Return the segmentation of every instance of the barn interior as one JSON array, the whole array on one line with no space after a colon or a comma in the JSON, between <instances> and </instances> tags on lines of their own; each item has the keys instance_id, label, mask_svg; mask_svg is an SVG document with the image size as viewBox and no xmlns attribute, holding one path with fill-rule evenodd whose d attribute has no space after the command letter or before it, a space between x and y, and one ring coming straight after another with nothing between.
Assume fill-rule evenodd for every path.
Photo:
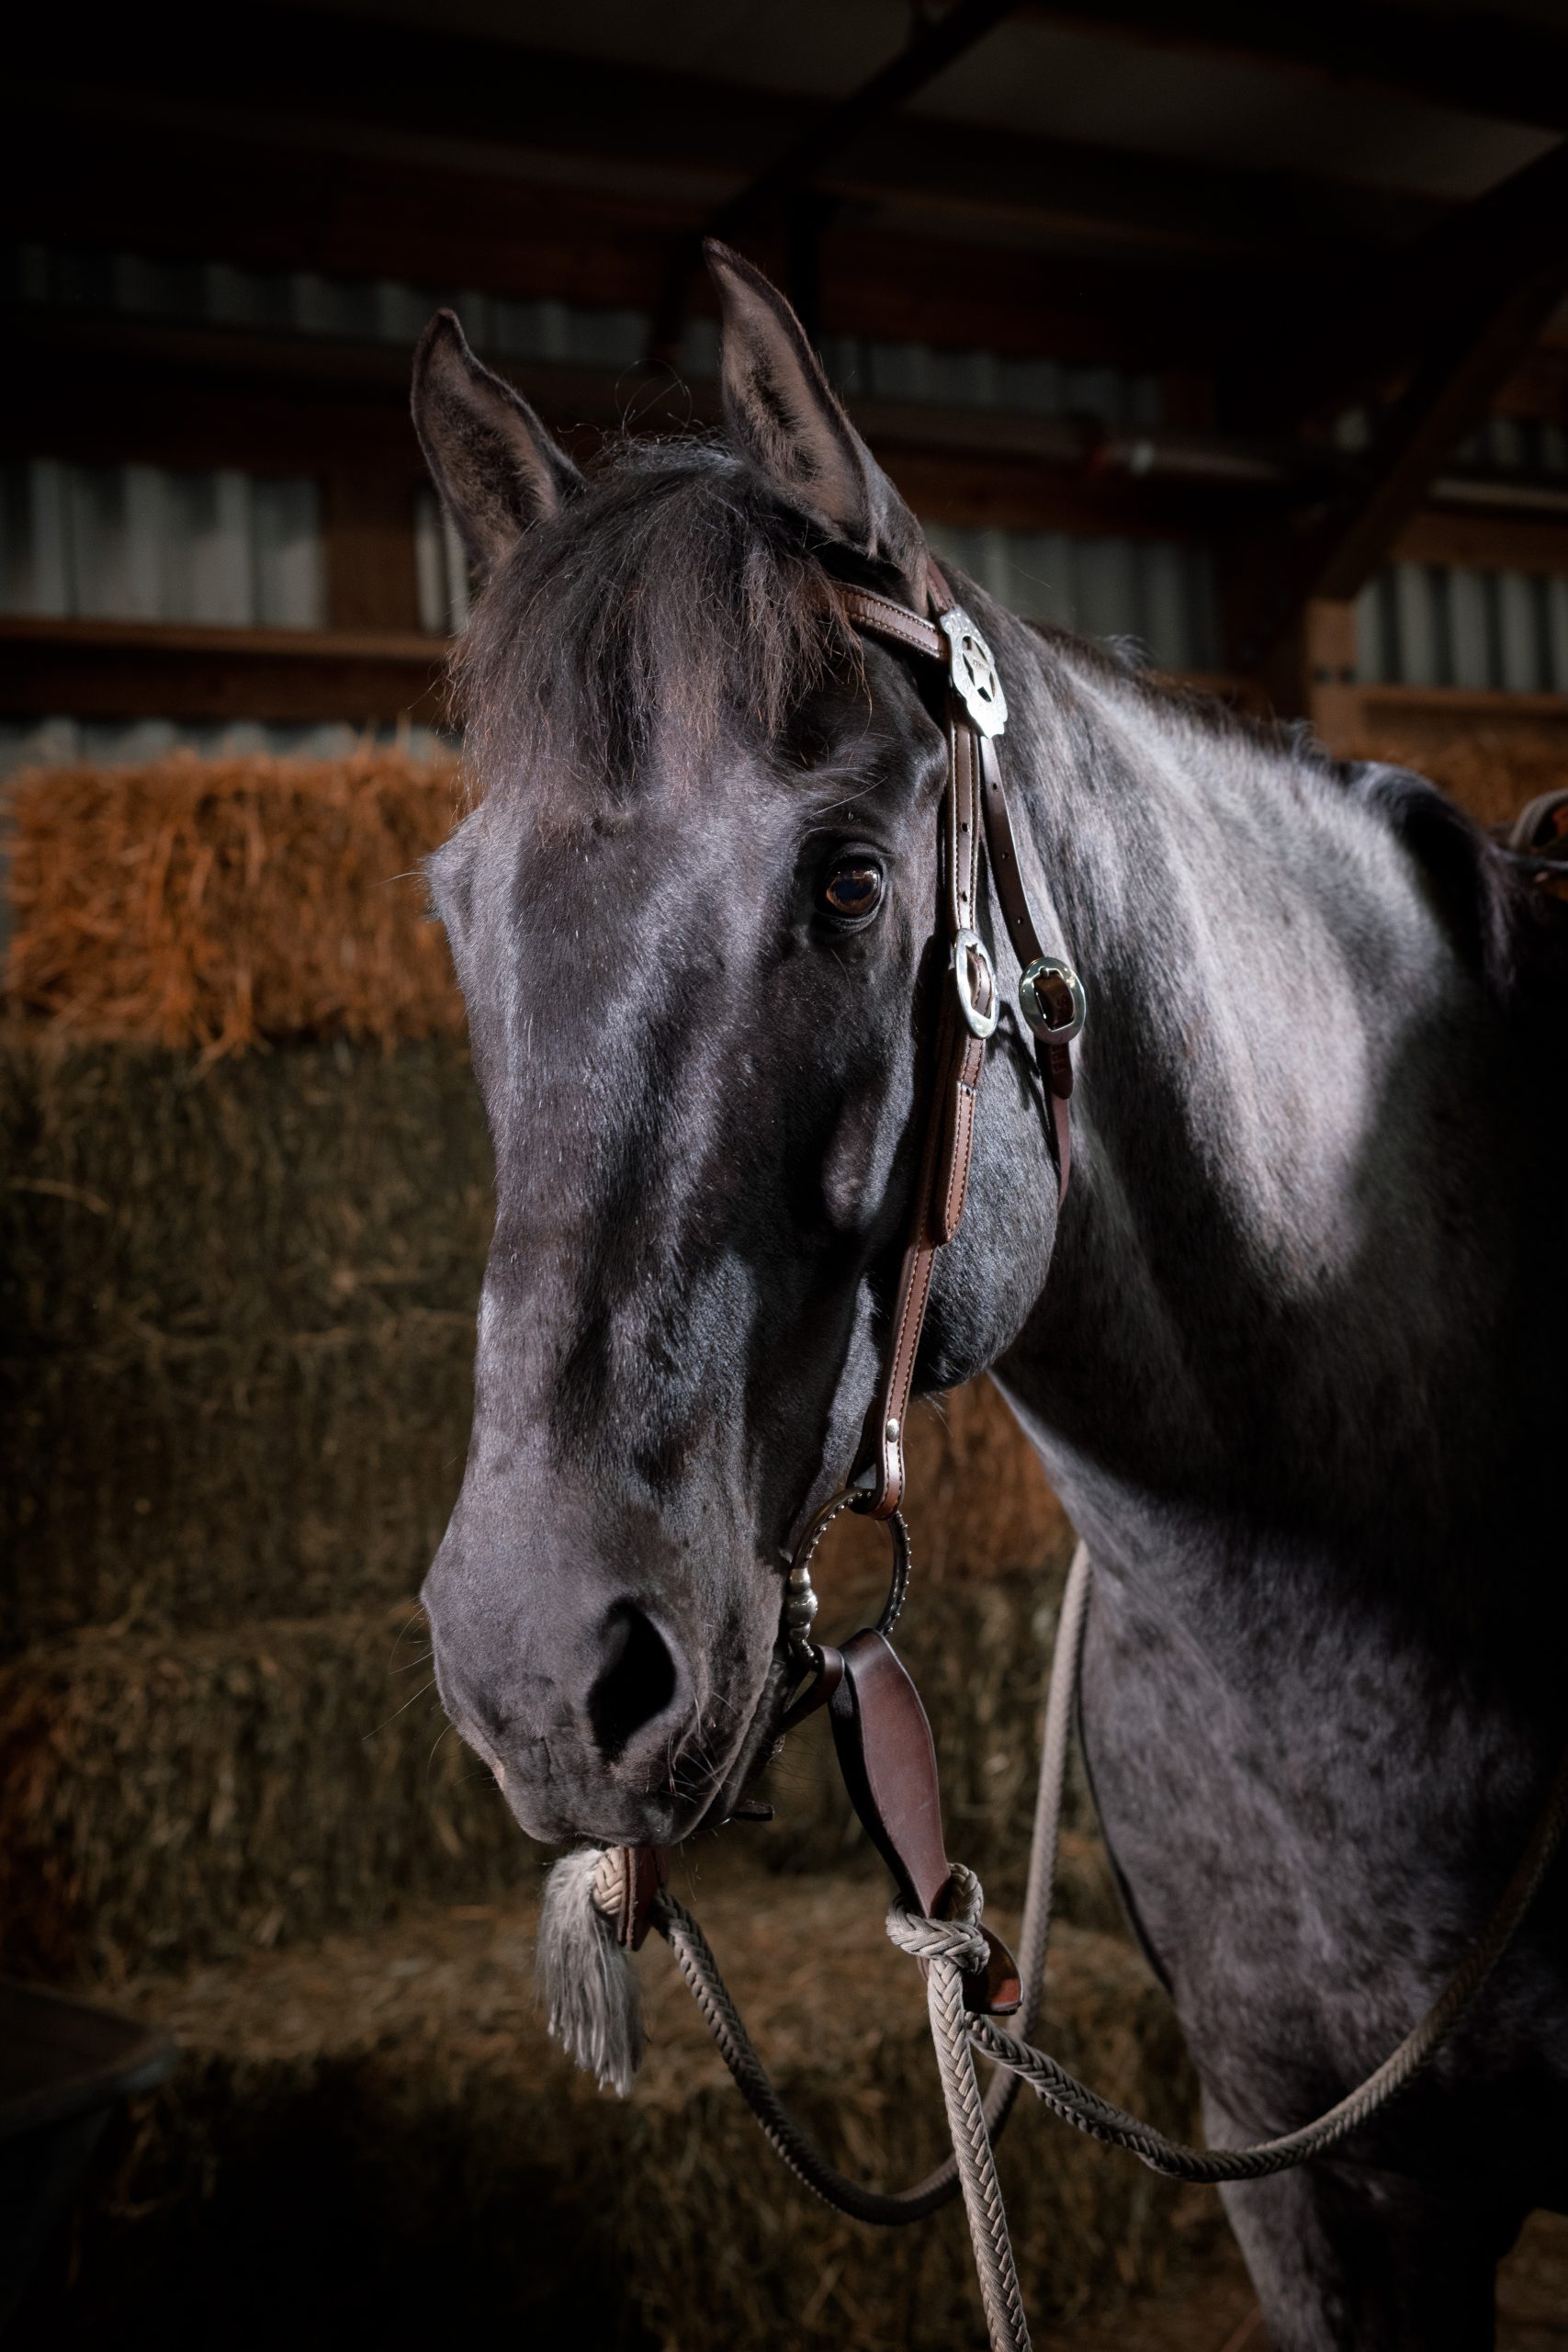
<instances>
[{"instance_id":1,"label":"barn interior","mask_svg":"<svg viewBox=\"0 0 1568 2352\"><path fill-rule=\"evenodd\" d=\"M0 396L0 762L7 786L0 1088L12 1174L0 1212L7 1572L0 1597L0 1962L11 1981L84 1994L141 2027L151 2080L98 2109L0 2280L17 2344L90 2344L154 2323L167 2344L423 2340L443 2324L611 2347L983 2343L960 2217L879 2241L813 2206L768 2154L657 1952L646 1956L655 2049L635 2100L618 2107L570 2075L536 2014L529 1956L542 1860L440 1717L414 1597L461 1476L491 1167L451 971L417 876L460 804L461 725L446 677L473 583L408 421L412 348L442 305L585 463L617 437L716 426L717 322L700 239L723 236L786 288L855 421L948 560L1030 620L1123 641L1161 675L1430 775L1493 826L1562 779L1568 688L1568 6L1453 0L795 0L795 6L514 0L240 0L218 27L178 12L33 11L9 39L13 110L0 162L8 365ZM937 2154L941 2122L919 1996L882 1939L880 1883L819 1741L803 1736L778 1771L778 1821L746 1851L691 1860L709 1928L791 2100L858 2171L901 2174ZM907 1640L937 1731L953 1833L1004 1913L1021 1889L1040 1683L1071 1537L1032 1456L990 1391L961 1392L919 1430L912 1508L924 1585ZM1032 2115L1015 2124L1003 2168L1031 2306L1064 2345L1265 2346L1212 2193L1175 2189ZM1115 2098L1190 2131L1196 2096L1169 2013L1125 1930L1082 1788L1074 1796L1051 2045ZM1503 2275L1504 2352L1568 2344L1568 2237L1540 2222ZM848 1624L876 1580L876 1552L845 1544L831 1602ZM37 2168L34 2109L4 2144Z\"/></svg>"}]
</instances>

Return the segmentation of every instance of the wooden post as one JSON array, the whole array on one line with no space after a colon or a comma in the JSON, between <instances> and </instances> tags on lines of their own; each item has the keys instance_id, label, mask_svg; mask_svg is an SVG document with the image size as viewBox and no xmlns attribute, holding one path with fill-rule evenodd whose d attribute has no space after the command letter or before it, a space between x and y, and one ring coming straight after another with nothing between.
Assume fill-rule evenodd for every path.
<instances>
[{"instance_id":1,"label":"wooden post","mask_svg":"<svg viewBox=\"0 0 1568 2352\"><path fill-rule=\"evenodd\" d=\"M1362 694L1357 683L1356 607L1353 603L1310 599L1304 609L1303 628L1304 663L1305 709L1315 734L1332 751L1340 754L1355 748L1362 728Z\"/></svg>"},{"instance_id":2,"label":"wooden post","mask_svg":"<svg viewBox=\"0 0 1568 2352\"><path fill-rule=\"evenodd\" d=\"M1306 718L1319 740L1337 753L1355 745L1361 730L1363 692L1357 681L1356 607L1352 603L1312 598L1304 605L1297 627L1277 644L1259 678L1271 706L1280 718Z\"/></svg>"}]
</instances>

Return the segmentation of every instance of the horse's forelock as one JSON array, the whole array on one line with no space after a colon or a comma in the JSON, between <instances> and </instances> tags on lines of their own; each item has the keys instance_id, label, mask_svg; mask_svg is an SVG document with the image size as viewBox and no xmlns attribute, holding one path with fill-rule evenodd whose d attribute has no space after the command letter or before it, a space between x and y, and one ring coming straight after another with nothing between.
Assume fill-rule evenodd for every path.
<instances>
[{"instance_id":1,"label":"horse's forelock","mask_svg":"<svg viewBox=\"0 0 1568 2352\"><path fill-rule=\"evenodd\" d=\"M554 520L527 533L479 596L455 668L474 783L480 795L536 786L552 799L591 803L624 794L644 778L653 759L703 760L727 729L771 740L835 662L852 669L859 660L803 526L724 446L691 440L622 445L607 455L584 492Z\"/></svg>"}]
</instances>

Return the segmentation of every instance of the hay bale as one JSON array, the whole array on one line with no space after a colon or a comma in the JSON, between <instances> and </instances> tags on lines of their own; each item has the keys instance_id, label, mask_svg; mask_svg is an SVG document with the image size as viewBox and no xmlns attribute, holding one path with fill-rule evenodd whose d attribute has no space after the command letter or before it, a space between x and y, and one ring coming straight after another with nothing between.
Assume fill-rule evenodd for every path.
<instances>
[{"instance_id":1,"label":"hay bale","mask_svg":"<svg viewBox=\"0 0 1568 2352\"><path fill-rule=\"evenodd\" d=\"M394 1599L415 1589L441 1533L462 1472L471 1405L473 1318L491 1222L491 1148L466 1053L445 1043L399 1048L299 1047L205 1066L186 1052L63 1042L56 1033L12 1030L0 1045L0 1118L11 1149L0 1206L0 1303L7 1339L0 1368L0 1536L13 1568L0 1599L0 1645L11 1649L94 1623L214 1627L255 1615L293 1616Z\"/></svg>"},{"instance_id":2,"label":"hay bale","mask_svg":"<svg viewBox=\"0 0 1568 2352\"><path fill-rule=\"evenodd\" d=\"M10 1354L130 1348L145 1334L255 1340L375 1324L393 1311L474 1312L491 1217L491 1148L466 1049L446 1043L405 1046L392 1054L338 1042L205 1064L190 1052L75 1043L55 1027L16 1025L0 1034L0 1129L6 1140L7 1178L0 1198L0 1295Z\"/></svg>"},{"instance_id":3,"label":"hay bale","mask_svg":"<svg viewBox=\"0 0 1568 2352\"><path fill-rule=\"evenodd\" d=\"M383 1041L463 1034L463 1016L442 931L427 915L420 863L451 831L461 796L455 762L421 762L400 751L367 749L344 761L173 757L139 768L71 768L24 775L8 794L15 919L6 980L13 1003L85 1035L231 1052L259 1040L336 1035Z\"/></svg>"},{"instance_id":4,"label":"hay bale","mask_svg":"<svg viewBox=\"0 0 1568 2352\"><path fill-rule=\"evenodd\" d=\"M254 1625L215 1634L140 1635L97 1631L26 1655L0 1671L0 1958L11 1967L115 1982L140 1966L192 1964L260 1942L293 1943L336 1928L370 1928L416 1898L491 1899L525 1881L536 1862L484 1770L445 1726L429 1678L427 1634L413 1606ZM899 1631L899 1648L922 1689L937 1736L951 1849L979 1871L996 1900L1020 1892L1032 1803L1039 1707L1052 1603L1036 1578L1018 1573L988 1583L939 1585L919 1596ZM790 1872L849 1866L879 1876L845 1796L823 1724L793 1735L773 1784L780 1817L770 1828L736 1827L692 1849L708 1858L738 1846L761 1869ZM1067 1917L1111 1925L1118 1916L1081 1790L1075 1794L1065 1899Z\"/></svg>"},{"instance_id":5,"label":"hay bale","mask_svg":"<svg viewBox=\"0 0 1568 2352\"><path fill-rule=\"evenodd\" d=\"M97 1626L145 1633L166 1627L203 1632L261 1618L296 1618L393 1601L414 1592L439 1543L461 1479L471 1406L473 1333L469 1316L417 1310L355 1326L269 1337L172 1339L151 1331L139 1344L0 1363L0 1542L10 1566L0 1594L0 1655Z\"/></svg>"},{"instance_id":6,"label":"hay bale","mask_svg":"<svg viewBox=\"0 0 1568 2352\"><path fill-rule=\"evenodd\" d=\"M114 2310L157 2309L167 2343L271 2343L303 2312L332 2340L406 2340L428 2324L599 2350L636 2345L698 2352L820 2339L859 2352L985 2344L961 2211L905 2231L872 2232L829 2213L782 2169L739 2099L661 1945L643 1955L652 2046L637 2091L625 2105L598 2096L544 2040L531 1999L531 1905L414 1917L392 1932L130 1987L124 1999L178 2035L186 2063L142 2115L85 2232L75 2294L47 2315L83 2340ZM908 2180L942 2152L942 2112L918 1973L886 1945L879 1903L835 1884L774 1890L706 1872L694 1898L734 1991L787 2098L839 2158L864 2177ZM1179 2190L1024 2105L1000 2154L1025 2290L1036 2324L1116 2308L1131 2290L1155 2282L1215 2212L1211 2193ZM1194 2089L1169 2009L1129 1949L1064 1929L1051 1972L1047 2043L1107 2093L1175 2131L1192 2127Z\"/></svg>"},{"instance_id":7,"label":"hay bale","mask_svg":"<svg viewBox=\"0 0 1568 2352\"><path fill-rule=\"evenodd\" d=\"M430 1679L427 1640L417 1610L404 1608L208 1635L141 1638L94 1633L23 1657L0 1674L0 1952L13 1969L115 1981L137 1964L172 1963L388 1918L412 1891L462 1893L518 1883L533 1861L488 1777L444 1726Z\"/></svg>"}]
</instances>

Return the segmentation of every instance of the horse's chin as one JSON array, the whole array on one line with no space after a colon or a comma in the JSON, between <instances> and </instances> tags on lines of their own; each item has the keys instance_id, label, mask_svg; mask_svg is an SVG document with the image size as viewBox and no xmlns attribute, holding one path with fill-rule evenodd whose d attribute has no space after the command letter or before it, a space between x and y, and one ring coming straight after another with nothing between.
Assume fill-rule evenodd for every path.
<instances>
[{"instance_id":1,"label":"horse's chin","mask_svg":"<svg viewBox=\"0 0 1568 2352\"><path fill-rule=\"evenodd\" d=\"M774 1646L755 1710L727 1770L716 1782L680 1838L687 1838L700 1829L722 1826L770 1758L797 1673L791 1664L786 1644L782 1634Z\"/></svg>"}]
</instances>

